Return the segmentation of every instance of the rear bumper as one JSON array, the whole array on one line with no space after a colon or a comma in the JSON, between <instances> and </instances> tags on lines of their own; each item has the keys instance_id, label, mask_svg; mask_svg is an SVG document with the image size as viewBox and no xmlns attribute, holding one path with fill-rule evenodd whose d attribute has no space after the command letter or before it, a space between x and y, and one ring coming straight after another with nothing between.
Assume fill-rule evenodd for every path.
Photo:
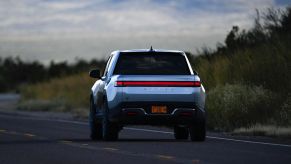
<instances>
[{"instance_id":1,"label":"rear bumper","mask_svg":"<svg viewBox=\"0 0 291 164\"><path fill-rule=\"evenodd\" d=\"M130 103L122 103L117 107L115 109L111 109L109 115L109 119L114 122L117 122L124 125L181 125L185 125L192 124L200 120L206 116L204 110L199 109L196 105L192 103L176 102L170 102L172 103L164 102L132 102ZM166 105L169 113L163 114L151 114L151 105Z\"/></svg>"}]
</instances>

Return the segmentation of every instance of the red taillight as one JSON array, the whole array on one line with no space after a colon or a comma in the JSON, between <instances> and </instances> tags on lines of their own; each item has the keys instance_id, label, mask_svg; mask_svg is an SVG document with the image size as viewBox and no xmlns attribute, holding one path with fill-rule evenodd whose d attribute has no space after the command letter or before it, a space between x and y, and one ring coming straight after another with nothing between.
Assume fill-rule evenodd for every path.
<instances>
[{"instance_id":1,"label":"red taillight","mask_svg":"<svg viewBox=\"0 0 291 164\"><path fill-rule=\"evenodd\" d=\"M201 86L201 82L199 81L195 81L191 82L187 81L117 81L116 84L116 86L122 87L131 86L144 86L161 87L199 87Z\"/></svg>"},{"instance_id":2,"label":"red taillight","mask_svg":"<svg viewBox=\"0 0 291 164\"><path fill-rule=\"evenodd\" d=\"M117 81L116 84L116 86L123 86L123 81Z\"/></svg>"}]
</instances>

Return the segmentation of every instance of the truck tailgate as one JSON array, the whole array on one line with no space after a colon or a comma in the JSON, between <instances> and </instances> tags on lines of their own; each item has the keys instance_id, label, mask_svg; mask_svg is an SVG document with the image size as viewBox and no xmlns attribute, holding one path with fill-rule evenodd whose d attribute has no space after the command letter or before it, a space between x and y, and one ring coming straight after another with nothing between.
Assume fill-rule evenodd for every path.
<instances>
[{"instance_id":1,"label":"truck tailgate","mask_svg":"<svg viewBox=\"0 0 291 164\"><path fill-rule=\"evenodd\" d=\"M122 88L122 98L124 102L129 102L133 101L138 102L138 101L159 102L194 102L197 93L199 96L200 87L189 85L196 81L200 81L199 77L192 75L122 75L118 77L117 82L127 82ZM128 83L129 85L125 85Z\"/></svg>"}]
</instances>

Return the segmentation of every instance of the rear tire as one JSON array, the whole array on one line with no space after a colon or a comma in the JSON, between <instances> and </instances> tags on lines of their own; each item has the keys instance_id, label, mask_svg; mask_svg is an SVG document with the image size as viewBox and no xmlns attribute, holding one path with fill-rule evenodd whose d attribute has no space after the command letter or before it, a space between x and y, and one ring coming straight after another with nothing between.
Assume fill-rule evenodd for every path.
<instances>
[{"instance_id":1,"label":"rear tire","mask_svg":"<svg viewBox=\"0 0 291 164\"><path fill-rule=\"evenodd\" d=\"M206 125L205 121L203 122L197 123L189 127L189 130L191 141L205 141L206 135Z\"/></svg>"},{"instance_id":2,"label":"rear tire","mask_svg":"<svg viewBox=\"0 0 291 164\"><path fill-rule=\"evenodd\" d=\"M106 101L105 99L103 106L104 110L104 114L102 123L102 127L103 139L106 141L116 141L118 139L118 135L119 131L118 124L116 123L111 122L108 118L108 106Z\"/></svg>"},{"instance_id":3,"label":"rear tire","mask_svg":"<svg viewBox=\"0 0 291 164\"><path fill-rule=\"evenodd\" d=\"M90 138L93 140L101 140L102 138L102 124L99 122L98 121L96 117L96 109L94 104L92 100L90 102L90 111L89 116L90 132Z\"/></svg>"},{"instance_id":4,"label":"rear tire","mask_svg":"<svg viewBox=\"0 0 291 164\"><path fill-rule=\"evenodd\" d=\"M189 133L188 128L184 127L175 126L174 129L174 135L175 139L179 140L188 139L189 135Z\"/></svg>"}]
</instances>

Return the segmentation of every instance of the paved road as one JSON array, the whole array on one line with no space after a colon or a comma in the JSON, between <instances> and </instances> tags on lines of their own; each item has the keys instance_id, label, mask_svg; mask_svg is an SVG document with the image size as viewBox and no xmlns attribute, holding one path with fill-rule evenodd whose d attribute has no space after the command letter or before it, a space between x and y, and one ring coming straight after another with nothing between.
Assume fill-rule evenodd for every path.
<instances>
[{"instance_id":1,"label":"paved road","mask_svg":"<svg viewBox=\"0 0 291 164\"><path fill-rule=\"evenodd\" d=\"M277 144L259 141L251 141L241 140L214 135L209 135L206 142L177 141L173 139L173 135L171 131L167 129L155 129L148 127L145 128L133 127L126 128L120 132L120 140L116 142L107 142L101 141L93 142L88 139L88 127L86 122L82 122L59 120L51 120L42 118L32 117L16 116L4 114L0 114L0 164L54 164L59 163L63 164L104 163L108 164L113 163L132 163L136 164L171 163L210 163L249 163L261 163L265 164L270 163L290 163L291 159L291 146L287 144Z\"/></svg>"},{"instance_id":2,"label":"paved road","mask_svg":"<svg viewBox=\"0 0 291 164\"><path fill-rule=\"evenodd\" d=\"M157 163L219 163L277 163L290 163L291 159L291 146L289 141L286 143L270 139L240 138L235 138L215 133L209 133L206 142L191 142L187 140L179 141L174 140L172 132L168 129L147 127L128 127L121 131L120 136L120 140L116 142L106 142L102 141L94 142L88 139L88 134L89 130L86 122L82 122L63 120L59 120L66 117L57 117L47 114L37 112L28 114L25 112L14 111L19 95L10 94L0 95L0 164L43 164L68 163L72 164L95 163L136 163L140 164Z\"/></svg>"}]
</instances>

